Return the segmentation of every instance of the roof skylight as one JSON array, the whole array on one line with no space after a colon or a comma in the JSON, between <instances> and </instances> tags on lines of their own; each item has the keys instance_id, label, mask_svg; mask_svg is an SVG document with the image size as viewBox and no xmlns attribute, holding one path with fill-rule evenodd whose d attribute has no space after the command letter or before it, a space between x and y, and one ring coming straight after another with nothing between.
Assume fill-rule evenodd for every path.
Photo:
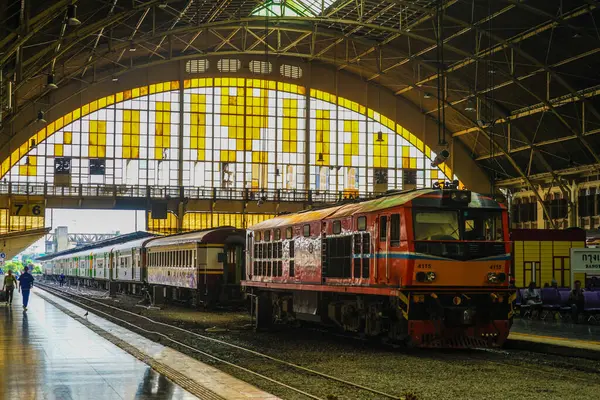
<instances>
[{"instance_id":1,"label":"roof skylight","mask_svg":"<svg viewBox=\"0 0 600 400\"><path fill-rule=\"evenodd\" d=\"M267 0L252 12L252 15L260 16L277 17L290 16L311 17L320 15L336 1L334 0Z\"/></svg>"}]
</instances>

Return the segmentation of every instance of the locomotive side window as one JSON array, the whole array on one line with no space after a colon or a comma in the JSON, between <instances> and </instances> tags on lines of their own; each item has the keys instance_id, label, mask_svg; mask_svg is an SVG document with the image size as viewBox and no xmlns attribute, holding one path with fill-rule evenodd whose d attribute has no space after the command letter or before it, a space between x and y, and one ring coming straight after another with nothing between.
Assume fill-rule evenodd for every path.
<instances>
[{"instance_id":1,"label":"locomotive side window","mask_svg":"<svg viewBox=\"0 0 600 400\"><path fill-rule=\"evenodd\" d=\"M310 225L309 224L305 224L303 227L303 233L304 237L310 237L311 233Z\"/></svg>"},{"instance_id":2,"label":"locomotive side window","mask_svg":"<svg viewBox=\"0 0 600 400\"><path fill-rule=\"evenodd\" d=\"M271 231L269 230L264 232L264 240L268 242L269 240L270 242L271 236Z\"/></svg>"},{"instance_id":3,"label":"locomotive side window","mask_svg":"<svg viewBox=\"0 0 600 400\"><path fill-rule=\"evenodd\" d=\"M334 221L333 224L333 233L336 234L340 234L341 232L341 221Z\"/></svg>"},{"instance_id":4,"label":"locomotive side window","mask_svg":"<svg viewBox=\"0 0 600 400\"><path fill-rule=\"evenodd\" d=\"M295 261L294 263L295 247L294 242L293 240L289 242L289 256L290 260L289 261L289 276L294 278L295 274Z\"/></svg>"},{"instance_id":5,"label":"locomotive side window","mask_svg":"<svg viewBox=\"0 0 600 400\"><path fill-rule=\"evenodd\" d=\"M400 215L398 214L393 214L391 215L390 224L390 244L392 247L396 247L400 246Z\"/></svg>"},{"instance_id":6,"label":"locomotive side window","mask_svg":"<svg viewBox=\"0 0 600 400\"><path fill-rule=\"evenodd\" d=\"M276 229L274 232L274 240L281 240L281 231L280 229Z\"/></svg>"},{"instance_id":7,"label":"locomotive side window","mask_svg":"<svg viewBox=\"0 0 600 400\"><path fill-rule=\"evenodd\" d=\"M293 231L292 227L288 227L287 229L286 227L286 239L291 239L293 235Z\"/></svg>"},{"instance_id":8,"label":"locomotive side window","mask_svg":"<svg viewBox=\"0 0 600 400\"><path fill-rule=\"evenodd\" d=\"M361 231L365 231L366 229L366 217L364 216L360 217L358 217L357 222L357 230Z\"/></svg>"},{"instance_id":9,"label":"locomotive side window","mask_svg":"<svg viewBox=\"0 0 600 400\"><path fill-rule=\"evenodd\" d=\"M387 239L387 216L381 216L380 218L379 231L379 238L380 242L385 242Z\"/></svg>"},{"instance_id":10,"label":"locomotive side window","mask_svg":"<svg viewBox=\"0 0 600 400\"><path fill-rule=\"evenodd\" d=\"M261 240L261 232L255 232L255 241L260 242Z\"/></svg>"}]
</instances>

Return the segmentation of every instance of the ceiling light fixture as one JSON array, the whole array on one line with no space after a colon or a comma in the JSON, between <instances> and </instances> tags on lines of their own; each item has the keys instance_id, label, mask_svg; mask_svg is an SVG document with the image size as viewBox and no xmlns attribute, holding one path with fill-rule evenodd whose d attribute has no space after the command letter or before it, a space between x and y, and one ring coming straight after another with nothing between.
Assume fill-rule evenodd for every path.
<instances>
[{"instance_id":1,"label":"ceiling light fixture","mask_svg":"<svg viewBox=\"0 0 600 400\"><path fill-rule=\"evenodd\" d=\"M129 51L131 52L135 52L137 50L135 46L135 44L132 40L130 43Z\"/></svg>"},{"instance_id":2,"label":"ceiling light fixture","mask_svg":"<svg viewBox=\"0 0 600 400\"><path fill-rule=\"evenodd\" d=\"M167 8L168 4L168 3L166 0L164 1L158 5L158 8L163 9Z\"/></svg>"},{"instance_id":3,"label":"ceiling light fixture","mask_svg":"<svg viewBox=\"0 0 600 400\"><path fill-rule=\"evenodd\" d=\"M112 82L118 82L119 78L116 76L112 76Z\"/></svg>"},{"instance_id":4,"label":"ceiling light fixture","mask_svg":"<svg viewBox=\"0 0 600 400\"><path fill-rule=\"evenodd\" d=\"M54 90L58 88L58 87L54 80L54 74L49 74L47 77L47 82L46 87L51 90Z\"/></svg>"},{"instance_id":5,"label":"ceiling light fixture","mask_svg":"<svg viewBox=\"0 0 600 400\"><path fill-rule=\"evenodd\" d=\"M431 93L427 92L425 92L423 96L425 100L426 99L431 99L433 97Z\"/></svg>"},{"instance_id":6,"label":"ceiling light fixture","mask_svg":"<svg viewBox=\"0 0 600 400\"><path fill-rule=\"evenodd\" d=\"M38 113L37 118L37 122L41 123L45 123L47 122L44 117L44 113L41 109Z\"/></svg>"},{"instance_id":7,"label":"ceiling light fixture","mask_svg":"<svg viewBox=\"0 0 600 400\"><path fill-rule=\"evenodd\" d=\"M76 10L77 6L73 4L67 7L67 22L69 26L77 26L81 24L81 22L77 17L77 15Z\"/></svg>"}]
</instances>

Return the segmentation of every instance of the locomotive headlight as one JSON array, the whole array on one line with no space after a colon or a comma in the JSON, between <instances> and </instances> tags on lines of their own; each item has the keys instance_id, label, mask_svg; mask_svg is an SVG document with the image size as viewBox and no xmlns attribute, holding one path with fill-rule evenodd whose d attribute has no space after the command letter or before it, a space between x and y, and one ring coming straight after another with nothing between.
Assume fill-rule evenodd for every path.
<instances>
[{"instance_id":1,"label":"locomotive headlight","mask_svg":"<svg viewBox=\"0 0 600 400\"><path fill-rule=\"evenodd\" d=\"M487 279L488 283L492 284L496 284L505 282L506 280L506 274L504 273L499 273L489 272L487 275Z\"/></svg>"},{"instance_id":2,"label":"locomotive headlight","mask_svg":"<svg viewBox=\"0 0 600 400\"><path fill-rule=\"evenodd\" d=\"M498 275L497 274L493 272L489 272L487 275L487 279L488 283L492 284L499 283Z\"/></svg>"},{"instance_id":3,"label":"locomotive headlight","mask_svg":"<svg viewBox=\"0 0 600 400\"><path fill-rule=\"evenodd\" d=\"M421 272L417 272L416 276L416 280L419 282L434 282L437 277L436 273L431 271L427 272L419 271Z\"/></svg>"}]
</instances>

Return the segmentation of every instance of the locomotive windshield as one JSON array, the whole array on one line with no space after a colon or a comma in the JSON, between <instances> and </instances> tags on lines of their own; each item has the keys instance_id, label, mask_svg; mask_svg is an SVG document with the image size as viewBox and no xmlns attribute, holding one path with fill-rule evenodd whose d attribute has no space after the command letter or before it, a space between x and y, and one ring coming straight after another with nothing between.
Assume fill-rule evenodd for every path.
<instances>
[{"instance_id":1,"label":"locomotive windshield","mask_svg":"<svg viewBox=\"0 0 600 400\"><path fill-rule=\"evenodd\" d=\"M502 219L502 215L500 211L496 211L477 209L472 209L466 210L417 210L414 214L414 228L415 240L420 241L455 241L459 240L474 241L503 241Z\"/></svg>"}]
</instances>

